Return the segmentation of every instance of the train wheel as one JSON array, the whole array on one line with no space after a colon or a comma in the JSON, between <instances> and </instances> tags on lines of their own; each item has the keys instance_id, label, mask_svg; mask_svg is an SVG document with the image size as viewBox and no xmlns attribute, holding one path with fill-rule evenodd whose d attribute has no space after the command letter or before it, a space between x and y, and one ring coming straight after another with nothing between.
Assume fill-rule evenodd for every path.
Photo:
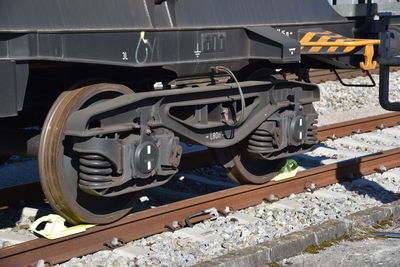
<instances>
[{"instance_id":1,"label":"train wheel","mask_svg":"<svg viewBox=\"0 0 400 267\"><path fill-rule=\"evenodd\" d=\"M240 144L231 147L215 150L217 158L220 163L225 169L229 177L235 182L241 184L262 184L267 182L277 175L278 172L284 164L286 159L267 160L261 155L247 152L247 149Z\"/></svg>"},{"instance_id":2,"label":"train wheel","mask_svg":"<svg viewBox=\"0 0 400 267\"><path fill-rule=\"evenodd\" d=\"M122 85L112 84L97 84L70 91L63 92L57 99L50 110L45 121L42 131L39 152L39 171L42 188L52 208L70 222L75 224L82 223L98 223L100 224L109 223L122 217L130 211L137 200L138 196L138 192L112 197L102 197L89 194L81 190L78 186L77 155L72 149L73 143L73 138L65 135L65 125L68 118L73 112L93 104L125 94L133 93L130 89Z\"/></svg>"}]
</instances>

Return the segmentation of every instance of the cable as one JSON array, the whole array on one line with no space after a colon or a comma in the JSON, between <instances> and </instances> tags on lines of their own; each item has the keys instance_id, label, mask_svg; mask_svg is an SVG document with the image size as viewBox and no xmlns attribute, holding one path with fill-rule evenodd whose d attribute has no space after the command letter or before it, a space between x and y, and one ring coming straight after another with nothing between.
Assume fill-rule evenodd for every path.
<instances>
[{"instance_id":1,"label":"cable","mask_svg":"<svg viewBox=\"0 0 400 267\"><path fill-rule=\"evenodd\" d=\"M227 120L224 120L224 122L228 125L232 127L234 127L240 124L244 121L245 105L245 100L241 86L233 72L229 69L223 66L216 66L215 69L218 72L224 72L228 74L235 82L237 85L240 96L242 109L238 120L233 120L233 115L232 118L233 123L231 123Z\"/></svg>"},{"instance_id":2,"label":"cable","mask_svg":"<svg viewBox=\"0 0 400 267\"><path fill-rule=\"evenodd\" d=\"M135 51L135 59L138 64L143 64L147 62L149 55L149 47L151 48L149 45L149 40L144 38L145 37L145 33L143 30L140 34L140 38ZM145 50L145 58L142 60L139 59L139 49L142 42L145 46L144 48Z\"/></svg>"}]
</instances>

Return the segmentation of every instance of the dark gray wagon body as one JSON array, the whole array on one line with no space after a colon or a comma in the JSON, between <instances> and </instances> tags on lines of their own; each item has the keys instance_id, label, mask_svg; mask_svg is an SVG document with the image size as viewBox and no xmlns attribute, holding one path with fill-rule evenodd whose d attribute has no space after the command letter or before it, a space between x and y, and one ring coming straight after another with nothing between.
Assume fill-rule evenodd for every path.
<instances>
[{"instance_id":1,"label":"dark gray wagon body","mask_svg":"<svg viewBox=\"0 0 400 267\"><path fill-rule=\"evenodd\" d=\"M349 34L353 23L338 15L326 1L316 0L303 1L299 0L205 0L163 1L159 5L151 0L84 0L37 0L33 1L19 0L1 0L0 5L0 89L1 96L0 116L16 115L17 110L21 110L28 74L28 65L34 61L78 63L122 66L132 68L157 67L173 71L178 76L194 76L207 73L211 65L222 64L236 71L244 67L252 60L266 60L278 64L300 62L300 46L297 40L299 27L308 28L325 26L343 34Z\"/></svg>"}]
</instances>

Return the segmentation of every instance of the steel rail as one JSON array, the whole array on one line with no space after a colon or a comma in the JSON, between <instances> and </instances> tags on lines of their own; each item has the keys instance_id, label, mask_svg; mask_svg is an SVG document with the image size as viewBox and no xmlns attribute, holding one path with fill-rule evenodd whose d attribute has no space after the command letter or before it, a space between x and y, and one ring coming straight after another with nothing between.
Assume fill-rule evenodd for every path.
<instances>
[{"instance_id":1,"label":"steel rail","mask_svg":"<svg viewBox=\"0 0 400 267\"><path fill-rule=\"evenodd\" d=\"M314 185L321 187L336 183L340 180L355 174L367 175L375 172L381 164L388 168L400 167L400 149L394 149L388 151L316 168L299 173L295 178L261 185L245 185L181 201L151 209L134 213L112 224L90 228L86 232L54 240L40 239L30 241L14 246L4 248L0 250L0 266L23 266L34 265L41 259L50 264L54 264L66 261L73 257L78 257L110 247L112 238L117 238L123 243L165 231L174 221L178 221L183 227L187 216L213 207L222 212L229 206L232 211L256 205L274 195L281 198L294 193L299 193ZM207 218L207 216L192 218L193 223Z\"/></svg>"},{"instance_id":2,"label":"steel rail","mask_svg":"<svg viewBox=\"0 0 400 267\"><path fill-rule=\"evenodd\" d=\"M399 125L400 121L400 112L392 112L388 113L349 121L322 126L317 129L317 136L320 141L323 141L327 139L332 137L337 138L351 135L356 133L360 133L367 132L378 129L381 129L394 126Z\"/></svg>"}]
</instances>

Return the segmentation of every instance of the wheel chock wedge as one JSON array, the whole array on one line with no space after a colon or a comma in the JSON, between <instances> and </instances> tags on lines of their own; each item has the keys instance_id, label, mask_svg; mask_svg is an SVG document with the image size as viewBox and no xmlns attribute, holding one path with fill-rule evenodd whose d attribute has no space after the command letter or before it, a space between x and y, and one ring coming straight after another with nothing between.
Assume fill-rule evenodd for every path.
<instances>
[{"instance_id":1,"label":"wheel chock wedge","mask_svg":"<svg viewBox=\"0 0 400 267\"><path fill-rule=\"evenodd\" d=\"M30 231L48 239L55 239L67 236L86 231L89 228L95 226L95 224L85 224L68 227L65 226L65 219L58 215L54 214L49 214L51 215L44 216L38 219L33 223L29 229ZM37 230L38 226L43 223L46 223L44 229L40 230Z\"/></svg>"},{"instance_id":2,"label":"wheel chock wedge","mask_svg":"<svg viewBox=\"0 0 400 267\"><path fill-rule=\"evenodd\" d=\"M298 163L294 160L292 159L288 159L285 164L280 170L278 173L271 181L278 181L291 178L293 177L297 174L299 167Z\"/></svg>"}]
</instances>

